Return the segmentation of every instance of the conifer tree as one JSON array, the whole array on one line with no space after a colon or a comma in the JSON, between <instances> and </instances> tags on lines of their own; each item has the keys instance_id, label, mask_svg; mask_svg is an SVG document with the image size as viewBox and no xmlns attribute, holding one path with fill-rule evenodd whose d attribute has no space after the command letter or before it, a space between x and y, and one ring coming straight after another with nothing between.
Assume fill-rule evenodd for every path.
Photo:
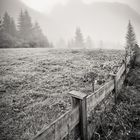
<instances>
[{"instance_id":1,"label":"conifer tree","mask_svg":"<svg viewBox=\"0 0 140 140\"><path fill-rule=\"evenodd\" d=\"M3 22L1 16L0 19L0 34L2 31L3 25L2 27Z\"/></svg>"},{"instance_id":2,"label":"conifer tree","mask_svg":"<svg viewBox=\"0 0 140 140\"><path fill-rule=\"evenodd\" d=\"M130 21L129 21L127 34L126 35L126 55L128 55L132 56L133 54L134 49L136 42L137 44L136 40L136 36L132 25Z\"/></svg>"},{"instance_id":3,"label":"conifer tree","mask_svg":"<svg viewBox=\"0 0 140 140\"><path fill-rule=\"evenodd\" d=\"M17 36L17 31L15 22L13 18L11 18L10 25L10 35L11 35L15 37Z\"/></svg>"},{"instance_id":4,"label":"conifer tree","mask_svg":"<svg viewBox=\"0 0 140 140\"><path fill-rule=\"evenodd\" d=\"M16 42L15 37L16 36L12 35L12 27L13 29L12 22L13 22L12 19L6 11L3 17L3 20L1 20L0 31L0 48L10 48L11 47L12 48L16 46Z\"/></svg>"},{"instance_id":5,"label":"conifer tree","mask_svg":"<svg viewBox=\"0 0 140 140\"><path fill-rule=\"evenodd\" d=\"M23 12L21 9L18 20L18 25L16 29L16 25L14 19L10 17L8 13L6 11L2 19L0 17L0 47L2 48L7 47L5 48L14 47L50 47L51 45L47 38L43 33L38 23L36 22L34 26L32 24L32 20L28 12L26 11Z\"/></svg>"},{"instance_id":6,"label":"conifer tree","mask_svg":"<svg viewBox=\"0 0 140 140\"><path fill-rule=\"evenodd\" d=\"M22 12L24 11L21 11L19 17L18 29L19 31L19 36L23 39L27 40L31 38L32 32L32 26L31 17L30 17L28 12L26 11Z\"/></svg>"},{"instance_id":7,"label":"conifer tree","mask_svg":"<svg viewBox=\"0 0 140 140\"><path fill-rule=\"evenodd\" d=\"M1 42L3 34L3 21L1 17L0 19L0 42Z\"/></svg>"},{"instance_id":8,"label":"conifer tree","mask_svg":"<svg viewBox=\"0 0 140 140\"><path fill-rule=\"evenodd\" d=\"M31 39L33 44L36 44L37 47L40 47L38 46L43 47L50 47L50 44L47 38L43 33L38 23L39 22L35 22L35 23L32 29L32 38Z\"/></svg>"},{"instance_id":9,"label":"conifer tree","mask_svg":"<svg viewBox=\"0 0 140 140\"><path fill-rule=\"evenodd\" d=\"M15 37L17 33L15 22L13 18L12 19L6 11L3 18L3 22L2 25L4 33L7 34L12 35L10 36Z\"/></svg>"},{"instance_id":10,"label":"conifer tree","mask_svg":"<svg viewBox=\"0 0 140 140\"><path fill-rule=\"evenodd\" d=\"M24 12L24 21L25 31L25 35L29 37L30 34L31 36L32 30L32 23L31 18L27 10Z\"/></svg>"},{"instance_id":11,"label":"conifer tree","mask_svg":"<svg viewBox=\"0 0 140 140\"><path fill-rule=\"evenodd\" d=\"M92 40L90 36L89 35L86 39L86 40L85 44L86 48L90 49L94 47L93 41Z\"/></svg>"},{"instance_id":12,"label":"conifer tree","mask_svg":"<svg viewBox=\"0 0 140 140\"><path fill-rule=\"evenodd\" d=\"M25 22L24 18L23 11L21 10L18 21L18 33L20 38L23 38L24 36L24 27L25 29L24 24L24 20Z\"/></svg>"},{"instance_id":13,"label":"conifer tree","mask_svg":"<svg viewBox=\"0 0 140 140\"><path fill-rule=\"evenodd\" d=\"M3 28L4 32L10 34L10 30L11 18L7 12L5 12L3 19Z\"/></svg>"},{"instance_id":14,"label":"conifer tree","mask_svg":"<svg viewBox=\"0 0 140 140\"><path fill-rule=\"evenodd\" d=\"M44 36L40 27L38 23L39 22L35 22L35 24L33 28L33 32L34 36L39 37L44 37Z\"/></svg>"},{"instance_id":15,"label":"conifer tree","mask_svg":"<svg viewBox=\"0 0 140 140\"><path fill-rule=\"evenodd\" d=\"M82 33L80 28L77 28L75 34L75 47L82 48L84 47L84 41Z\"/></svg>"}]
</instances>

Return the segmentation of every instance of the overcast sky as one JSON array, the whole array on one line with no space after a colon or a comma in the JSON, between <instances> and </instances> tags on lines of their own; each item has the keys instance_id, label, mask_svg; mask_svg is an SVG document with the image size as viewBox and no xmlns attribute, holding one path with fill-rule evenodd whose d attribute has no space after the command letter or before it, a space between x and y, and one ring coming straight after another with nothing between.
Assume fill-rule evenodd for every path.
<instances>
[{"instance_id":1,"label":"overcast sky","mask_svg":"<svg viewBox=\"0 0 140 140\"><path fill-rule=\"evenodd\" d=\"M32 8L38 11L43 12L49 12L47 13L51 12L56 4L67 4L67 2L72 1L72 0L21 0L22 1L27 5ZM98 1L107 2L115 2L124 3L128 5L132 8L136 10L136 11L140 13L140 0L81 0L84 2L89 4L93 2L100 2ZM75 1L77 0L73 0L74 1Z\"/></svg>"}]
</instances>

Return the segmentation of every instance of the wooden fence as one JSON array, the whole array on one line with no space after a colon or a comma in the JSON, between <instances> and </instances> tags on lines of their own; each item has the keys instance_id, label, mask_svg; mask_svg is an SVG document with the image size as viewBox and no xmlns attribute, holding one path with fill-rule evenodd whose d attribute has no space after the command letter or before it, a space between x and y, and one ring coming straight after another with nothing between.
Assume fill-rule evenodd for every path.
<instances>
[{"instance_id":1,"label":"wooden fence","mask_svg":"<svg viewBox=\"0 0 140 140\"><path fill-rule=\"evenodd\" d=\"M74 134L78 136L75 136L74 140L90 140L94 131L91 135L91 133L88 133L87 112L93 111L95 107L106 97L114 91L114 95L115 99L116 99L118 91L120 90L122 86L125 79L126 75L129 71L128 65L129 65L130 58L127 58L126 62L124 62L117 73L112 75L112 80L111 80L99 89L92 94L88 96L85 94L78 91L73 91L68 94L71 96L72 102L72 109L64 114L51 124L45 128L34 137L33 140L56 140L71 139L71 135L70 137L72 131L75 131L76 127L79 129L79 135L78 133Z\"/></svg>"}]
</instances>

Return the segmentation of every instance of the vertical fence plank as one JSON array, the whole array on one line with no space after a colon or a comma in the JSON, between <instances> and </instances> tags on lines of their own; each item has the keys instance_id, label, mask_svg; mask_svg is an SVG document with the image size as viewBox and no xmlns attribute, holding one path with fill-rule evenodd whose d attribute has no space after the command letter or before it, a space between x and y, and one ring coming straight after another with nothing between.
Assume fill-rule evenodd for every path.
<instances>
[{"instance_id":1,"label":"vertical fence plank","mask_svg":"<svg viewBox=\"0 0 140 140\"><path fill-rule=\"evenodd\" d=\"M125 67L125 78L127 74L127 60L126 57L124 61Z\"/></svg>"},{"instance_id":2,"label":"vertical fence plank","mask_svg":"<svg viewBox=\"0 0 140 140\"><path fill-rule=\"evenodd\" d=\"M118 90L118 86L117 82L118 84L117 80L117 76L115 74L114 78L114 82L115 88L114 87L115 95L115 106L117 103L117 96Z\"/></svg>"},{"instance_id":3,"label":"vertical fence plank","mask_svg":"<svg viewBox=\"0 0 140 140\"><path fill-rule=\"evenodd\" d=\"M114 95L115 93L114 97L114 101L116 105L117 101L117 96L118 88L117 75L115 74L110 74L110 77L111 75L114 80Z\"/></svg>"},{"instance_id":4,"label":"vertical fence plank","mask_svg":"<svg viewBox=\"0 0 140 140\"><path fill-rule=\"evenodd\" d=\"M81 140L88 140L87 127L87 106L86 99L87 95L83 93L77 91L73 91L69 93L71 95L72 99L72 106L74 106L78 104L80 105L80 128Z\"/></svg>"}]
</instances>

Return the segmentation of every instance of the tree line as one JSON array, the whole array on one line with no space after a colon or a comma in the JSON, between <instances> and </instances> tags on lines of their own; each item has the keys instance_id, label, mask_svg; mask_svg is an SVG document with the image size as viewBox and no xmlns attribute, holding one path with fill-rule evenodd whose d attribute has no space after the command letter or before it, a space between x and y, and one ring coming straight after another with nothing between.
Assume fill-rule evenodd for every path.
<instances>
[{"instance_id":1,"label":"tree line","mask_svg":"<svg viewBox=\"0 0 140 140\"><path fill-rule=\"evenodd\" d=\"M17 24L15 22L14 18L11 17L8 12L5 12L3 16L0 19L0 48L14 48L12 47L18 48L23 47L27 48L32 47L34 48L39 47L53 47L53 43L49 42L47 38L43 33L38 22L33 23L32 20L32 19L27 10L23 11L21 10L18 17ZM71 40L69 40L67 45L66 45L64 40L60 40L59 45L62 46L68 46L68 48L94 48L94 44L90 36L88 36L85 40L84 38L81 30L78 26L78 28L76 28L75 35ZM132 56L135 52L135 48L137 48L138 47L136 39L136 37L131 21L129 21L127 34L126 35L126 43L125 48L127 57L128 55Z\"/></svg>"},{"instance_id":2,"label":"tree line","mask_svg":"<svg viewBox=\"0 0 140 140\"><path fill-rule=\"evenodd\" d=\"M136 40L136 35L133 27L130 20L129 19L128 28L127 26L126 40L125 49L126 53L126 57L128 56L133 57L133 54L134 56L137 49L138 48L139 48L138 44ZM78 27L75 32L75 37L68 42L68 47L71 48L94 48L94 44L90 36L87 37L86 40L84 38L80 28ZM103 41L100 41L100 45L99 45L102 49L103 45Z\"/></svg>"},{"instance_id":3,"label":"tree line","mask_svg":"<svg viewBox=\"0 0 140 140\"><path fill-rule=\"evenodd\" d=\"M77 27L75 32L75 36L69 41L68 42L68 48L82 48L80 49L86 48L90 49L94 48L94 43L90 36L87 36L87 38L85 40L84 37L80 28L78 27Z\"/></svg>"},{"instance_id":4,"label":"tree line","mask_svg":"<svg viewBox=\"0 0 140 140\"><path fill-rule=\"evenodd\" d=\"M19 15L17 24L16 24L14 19L10 16L8 12L5 12L2 18L0 18L0 48L18 48L23 47L27 48L32 47L34 48L39 47L53 47L52 43L49 42L47 38L43 33L38 23L39 22L32 23L32 20L27 10L23 11L21 10L20 14Z\"/></svg>"}]
</instances>

